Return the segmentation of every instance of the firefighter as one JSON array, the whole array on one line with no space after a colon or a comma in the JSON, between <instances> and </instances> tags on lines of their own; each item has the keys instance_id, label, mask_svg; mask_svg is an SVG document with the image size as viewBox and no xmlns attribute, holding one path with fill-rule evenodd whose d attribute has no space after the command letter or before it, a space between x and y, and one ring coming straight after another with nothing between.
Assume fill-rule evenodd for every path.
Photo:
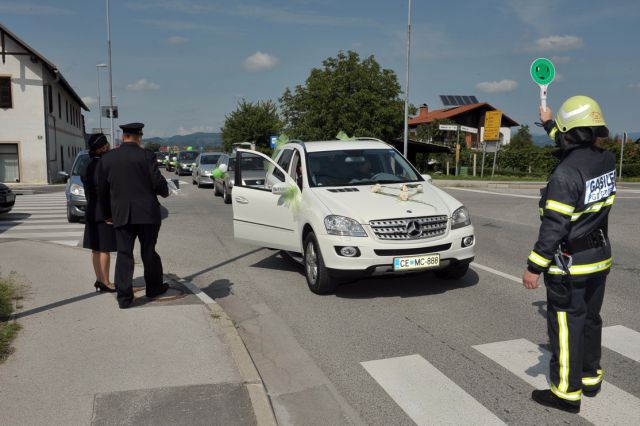
<instances>
[{"instance_id":1,"label":"firefighter","mask_svg":"<svg viewBox=\"0 0 640 426\"><path fill-rule=\"evenodd\" d=\"M597 139L608 136L608 130L599 105L590 97L574 96L564 102L553 122L551 109L540 109L540 117L544 128L560 149L556 152L560 162L551 173L546 188L541 191L540 207L541 223L538 239L529 255L523 277L523 285L528 289L538 289L539 276L543 273L547 294L547 321L552 357L550 363L551 389L533 391L532 399L542 405L573 413L579 413L582 396L595 397L600 390L603 374L600 363L602 322L600 314L607 276L612 264L611 248L608 236L608 216L615 199L616 189L615 156L611 153L600 149L596 144Z\"/></svg>"}]
</instances>

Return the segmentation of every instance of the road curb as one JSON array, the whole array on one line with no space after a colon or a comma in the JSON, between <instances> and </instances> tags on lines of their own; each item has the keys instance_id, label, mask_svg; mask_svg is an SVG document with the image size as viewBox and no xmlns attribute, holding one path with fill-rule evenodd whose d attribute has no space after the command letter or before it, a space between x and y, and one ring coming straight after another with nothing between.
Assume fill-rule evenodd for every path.
<instances>
[{"instance_id":1,"label":"road curb","mask_svg":"<svg viewBox=\"0 0 640 426\"><path fill-rule=\"evenodd\" d=\"M229 347L233 358L238 368L242 380L248 391L258 426L276 426L277 422L273 408L262 379L249 353L236 328L235 324L220 305L194 284L171 274L166 275L186 288L199 298L210 312L213 320L217 325L225 341Z\"/></svg>"},{"instance_id":2,"label":"road curb","mask_svg":"<svg viewBox=\"0 0 640 426\"><path fill-rule=\"evenodd\" d=\"M546 182L523 181L521 182L497 181L485 181L463 180L444 180L434 179L432 183L438 187L449 187L472 188L499 189L537 189L546 186Z\"/></svg>"}]
</instances>

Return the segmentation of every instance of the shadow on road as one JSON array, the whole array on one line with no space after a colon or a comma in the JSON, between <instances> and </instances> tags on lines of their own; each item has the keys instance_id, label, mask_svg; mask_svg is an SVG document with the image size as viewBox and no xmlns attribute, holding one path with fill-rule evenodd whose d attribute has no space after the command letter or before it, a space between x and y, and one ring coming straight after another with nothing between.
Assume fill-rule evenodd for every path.
<instances>
[{"instance_id":1,"label":"shadow on road","mask_svg":"<svg viewBox=\"0 0 640 426\"><path fill-rule=\"evenodd\" d=\"M93 291L88 293L55 302L35 308L20 312L16 313L14 316L15 319L18 319L53 309L73 303L81 301L103 294Z\"/></svg>"},{"instance_id":2,"label":"shadow on road","mask_svg":"<svg viewBox=\"0 0 640 426\"><path fill-rule=\"evenodd\" d=\"M547 303L546 301L538 301L532 303L532 306L537 307L538 313L540 315L544 318L546 319L547 315L546 307Z\"/></svg>"},{"instance_id":3,"label":"shadow on road","mask_svg":"<svg viewBox=\"0 0 640 426\"><path fill-rule=\"evenodd\" d=\"M476 272L470 269L464 277L458 280L442 280L438 278L431 272L426 272L418 275L400 276L390 276L373 278L357 281L339 286L336 292L336 296L341 298L362 299L386 297L414 297L431 295L444 293L450 291L467 288L476 285L479 281L479 277Z\"/></svg>"},{"instance_id":4,"label":"shadow on road","mask_svg":"<svg viewBox=\"0 0 640 426\"><path fill-rule=\"evenodd\" d=\"M8 212L6 213L0 213L0 234L10 230L11 229L20 225L22 223L18 223L18 221L24 221L31 217L31 213L14 213Z\"/></svg>"},{"instance_id":5,"label":"shadow on road","mask_svg":"<svg viewBox=\"0 0 640 426\"><path fill-rule=\"evenodd\" d=\"M234 262L241 259L249 256L263 250L262 248L258 248L253 250L221 262L217 264L194 273L183 277L183 279L190 281L194 279L194 278L198 276L214 270L221 267Z\"/></svg>"},{"instance_id":6,"label":"shadow on road","mask_svg":"<svg viewBox=\"0 0 640 426\"><path fill-rule=\"evenodd\" d=\"M251 267L280 271L293 272L297 272L304 276L304 272L303 267L288 256L288 255L281 252L276 252L270 256L263 259L251 265Z\"/></svg>"},{"instance_id":7,"label":"shadow on road","mask_svg":"<svg viewBox=\"0 0 640 426\"><path fill-rule=\"evenodd\" d=\"M227 297L233 294L232 287L234 284L227 279L220 279L211 283L207 286L201 289L202 293L203 292L213 299L219 299Z\"/></svg>"}]
</instances>

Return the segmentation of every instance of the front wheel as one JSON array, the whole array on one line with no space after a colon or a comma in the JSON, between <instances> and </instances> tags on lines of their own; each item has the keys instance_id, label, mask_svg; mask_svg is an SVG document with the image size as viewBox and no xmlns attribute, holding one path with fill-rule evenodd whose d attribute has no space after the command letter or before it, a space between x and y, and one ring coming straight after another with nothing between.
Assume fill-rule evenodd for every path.
<instances>
[{"instance_id":1,"label":"front wheel","mask_svg":"<svg viewBox=\"0 0 640 426\"><path fill-rule=\"evenodd\" d=\"M67 211L67 218L69 223L77 223L80 221L80 217L78 217L74 215L71 213L71 210L68 206Z\"/></svg>"},{"instance_id":2,"label":"front wheel","mask_svg":"<svg viewBox=\"0 0 640 426\"><path fill-rule=\"evenodd\" d=\"M218 188L218 184L217 184L214 179L214 196L218 196L222 195Z\"/></svg>"},{"instance_id":3,"label":"front wheel","mask_svg":"<svg viewBox=\"0 0 640 426\"><path fill-rule=\"evenodd\" d=\"M333 293L337 287L337 283L330 275L328 270L325 265L320 248L314 233L310 232L304 240L304 265L306 278L309 288L313 293L321 295Z\"/></svg>"},{"instance_id":4,"label":"front wheel","mask_svg":"<svg viewBox=\"0 0 640 426\"><path fill-rule=\"evenodd\" d=\"M468 271L469 267L469 263L457 263L459 264L452 265L440 270L434 271L436 277L446 280L450 280L459 279L463 277Z\"/></svg>"}]
</instances>

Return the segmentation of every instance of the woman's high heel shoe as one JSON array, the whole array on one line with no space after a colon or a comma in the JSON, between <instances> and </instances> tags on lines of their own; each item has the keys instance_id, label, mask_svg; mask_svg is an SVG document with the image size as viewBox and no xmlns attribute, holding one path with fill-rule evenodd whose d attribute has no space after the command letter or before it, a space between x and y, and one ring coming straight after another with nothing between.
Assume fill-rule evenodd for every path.
<instances>
[{"instance_id":1,"label":"woman's high heel shoe","mask_svg":"<svg viewBox=\"0 0 640 426\"><path fill-rule=\"evenodd\" d=\"M116 292L116 289L113 289L109 287L103 283L99 281L95 281L94 286L96 290L96 292L103 292L112 293Z\"/></svg>"}]
</instances>

